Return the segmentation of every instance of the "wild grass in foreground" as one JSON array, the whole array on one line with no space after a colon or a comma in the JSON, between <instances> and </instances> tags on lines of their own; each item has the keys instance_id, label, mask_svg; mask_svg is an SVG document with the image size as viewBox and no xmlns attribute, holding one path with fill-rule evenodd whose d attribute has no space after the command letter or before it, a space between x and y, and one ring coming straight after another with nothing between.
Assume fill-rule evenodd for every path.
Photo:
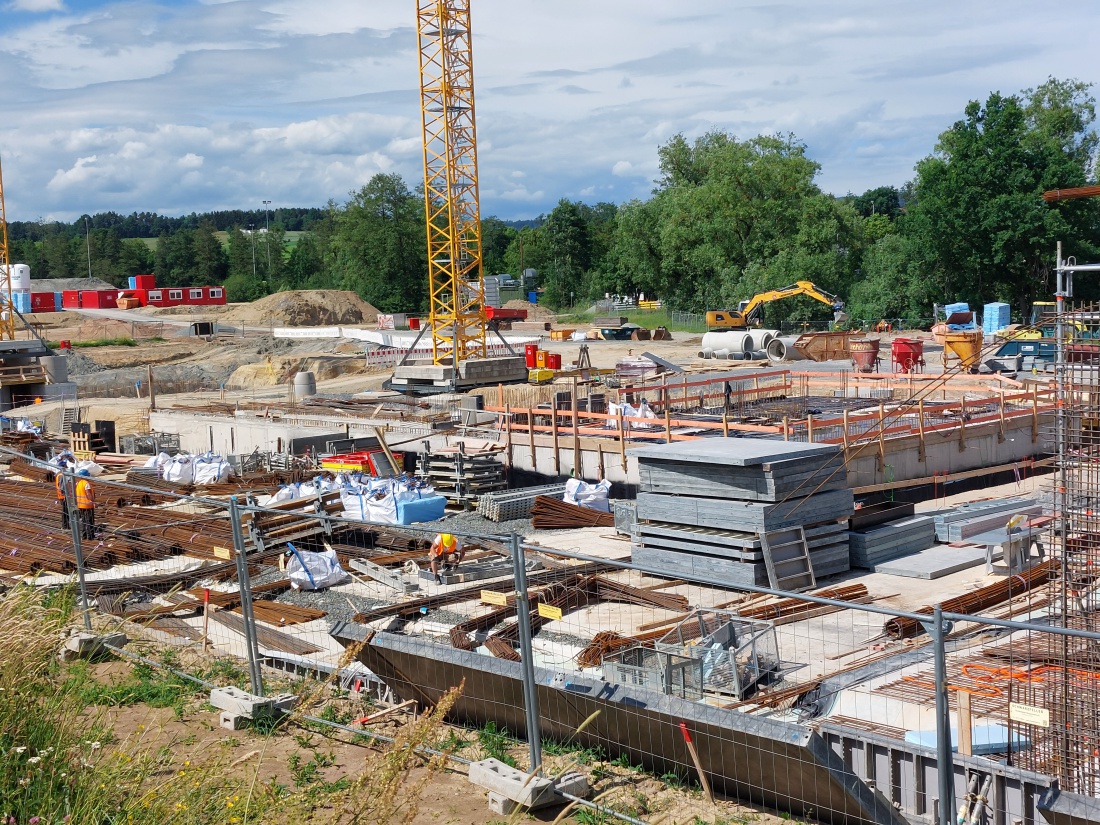
<instances>
[{"instance_id":1,"label":"wild grass in foreground","mask_svg":"<svg viewBox=\"0 0 1100 825\"><path fill-rule=\"evenodd\" d=\"M246 770L234 770L228 755L144 745L139 737L118 741L108 721L109 710L125 706L171 707L179 719L186 707L201 704L200 688L165 671L139 664L127 677L108 686L97 681L92 668L81 662L68 666L60 664L55 653L71 617L72 599L51 598L44 603L40 593L20 587L0 597L0 822L4 825L55 825L59 823L92 823L102 825L225 825L311 821L378 823L410 822L416 814L420 792L444 764L444 757L422 757L420 747L442 738L443 718L458 694L447 695L434 710L402 729L392 747L367 751L360 771L343 781L328 783L309 781L303 770L302 787L292 789L267 781Z\"/></svg>"}]
</instances>

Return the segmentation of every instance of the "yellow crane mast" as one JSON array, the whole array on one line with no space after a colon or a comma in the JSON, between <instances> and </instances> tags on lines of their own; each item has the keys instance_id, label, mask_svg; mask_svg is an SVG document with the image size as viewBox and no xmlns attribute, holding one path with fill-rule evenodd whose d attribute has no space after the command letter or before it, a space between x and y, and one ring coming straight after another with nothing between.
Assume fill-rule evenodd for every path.
<instances>
[{"instance_id":1,"label":"yellow crane mast","mask_svg":"<svg viewBox=\"0 0 1100 825\"><path fill-rule=\"evenodd\" d=\"M3 183L2 166L0 164L0 340L15 340L15 316L11 280L11 260Z\"/></svg>"},{"instance_id":2,"label":"yellow crane mast","mask_svg":"<svg viewBox=\"0 0 1100 825\"><path fill-rule=\"evenodd\" d=\"M424 160L424 184L430 293L429 327L432 338L433 364L458 364L470 357L487 357L486 330L479 199L470 0L418 0L418 27Z\"/></svg>"}]
</instances>

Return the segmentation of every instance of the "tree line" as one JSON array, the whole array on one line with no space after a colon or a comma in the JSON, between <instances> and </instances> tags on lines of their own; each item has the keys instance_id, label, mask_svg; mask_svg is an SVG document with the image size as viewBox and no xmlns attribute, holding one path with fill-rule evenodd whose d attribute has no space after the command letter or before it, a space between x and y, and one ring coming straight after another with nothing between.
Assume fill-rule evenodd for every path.
<instances>
[{"instance_id":1,"label":"tree line","mask_svg":"<svg viewBox=\"0 0 1100 825\"><path fill-rule=\"evenodd\" d=\"M1079 260L1100 260L1100 199L1045 204L1040 195L1047 189L1081 186L1096 181L1098 140L1090 83L1051 78L1036 88L971 102L916 168L914 178L900 187L886 185L838 198L822 191L815 181L821 169L794 135L763 135L741 140L721 130L690 140L679 134L657 149L660 173L650 197L619 204L563 200L536 221L509 222L490 217L481 222L485 274L537 272L542 301L559 308L590 303L608 294L645 295L678 310L697 311L733 305L757 292L805 279L844 297L854 319L930 318L932 302L967 301L973 306L1002 299L1024 314L1033 301L1048 296L1056 241ZM378 174L342 204L331 201L321 209L276 209L268 231L263 231L265 212L217 212L171 219L149 214L87 216L71 225L12 223L13 260L30 264L34 277L72 277L87 274L89 251L93 274L120 285L133 273L154 271L162 285L225 284L230 301L251 300L281 289L334 288L354 290L383 311L424 310L427 302L427 269L422 188L409 186L398 174ZM797 299L768 306L770 324L819 318L824 308L808 300ZM1100 290L1079 279L1078 298L1100 298ZM286 232L301 233L289 244Z\"/></svg>"}]
</instances>

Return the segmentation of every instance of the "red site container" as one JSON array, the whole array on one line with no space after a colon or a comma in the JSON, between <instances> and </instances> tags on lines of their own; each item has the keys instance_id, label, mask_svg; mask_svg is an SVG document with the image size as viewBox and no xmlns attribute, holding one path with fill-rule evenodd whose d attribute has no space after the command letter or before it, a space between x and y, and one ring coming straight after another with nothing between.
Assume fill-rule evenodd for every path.
<instances>
[{"instance_id":1,"label":"red site container","mask_svg":"<svg viewBox=\"0 0 1100 825\"><path fill-rule=\"evenodd\" d=\"M548 352L546 356L546 368L554 370L561 370L562 366L562 355L559 353L552 353Z\"/></svg>"},{"instance_id":2,"label":"red site container","mask_svg":"<svg viewBox=\"0 0 1100 825\"><path fill-rule=\"evenodd\" d=\"M910 373L921 373L924 365L923 352L923 341L919 339L897 338L892 342L892 361L895 372Z\"/></svg>"},{"instance_id":3,"label":"red site container","mask_svg":"<svg viewBox=\"0 0 1100 825\"><path fill-rule=\"evenodd\" d=\"M535 369L537 366L538 343L529 343L525 345L525 355L526 365L528 369Z\"/></svg>"}]
</instances>

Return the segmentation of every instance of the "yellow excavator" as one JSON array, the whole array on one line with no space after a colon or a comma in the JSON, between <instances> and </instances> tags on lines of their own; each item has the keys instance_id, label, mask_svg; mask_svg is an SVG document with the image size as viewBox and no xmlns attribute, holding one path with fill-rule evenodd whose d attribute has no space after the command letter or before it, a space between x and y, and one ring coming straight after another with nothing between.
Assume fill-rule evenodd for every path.
<instances>
[{"instance_id":1,"label":"yellow excavator","mask_svg":"<svg viewBox=\"0 0 1100 825\"><path fill-rule=\"evenodd\" d=\"M834 321L841 324L847 319L847 315L843 310L844 304L840 298L820 288L808 281L798 281L789 286L756 294L748 300L740 302L737 311L721 310L707 311L706 316L706 323L709 329L744 329L750 326L759 325L764 304L783 299L800 295L806 295L830 306L834 311Z\"/></svg>"}]
</instances>

